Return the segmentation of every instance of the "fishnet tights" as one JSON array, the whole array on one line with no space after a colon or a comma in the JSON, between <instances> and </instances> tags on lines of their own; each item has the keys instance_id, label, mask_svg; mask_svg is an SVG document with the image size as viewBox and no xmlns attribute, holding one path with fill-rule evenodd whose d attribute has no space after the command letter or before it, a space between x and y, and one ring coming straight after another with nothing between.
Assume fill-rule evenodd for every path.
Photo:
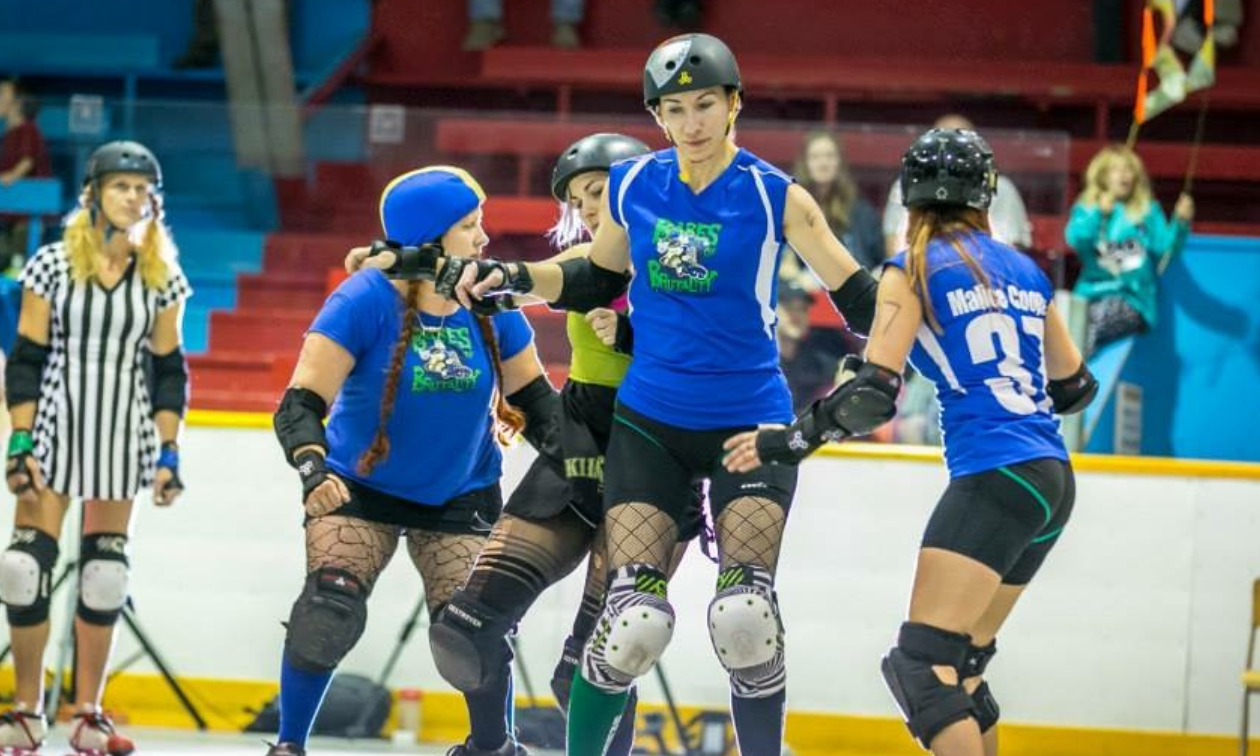
<instances>
[{"instance_id":1,"label":"fishnet tights","mask_svg":"<svg viewBox=\"0 0 1260 756\"><path fill-rule=\"evenodd\" d=\"M307 573L321 568L332 567L348 571L361 581L367 590L371 591L377 579L396 551L400 537L406 536L408 552L423 581L427 605L430 611L447 600L466 579L485 539L478 535L449 534L418 529L403 529L396 526L350 517L333 515L311 519L306 526Z\"/></svg>"},{"instance_id":2,"label":"fishnet tights","mask_svg":"<svg viewBox=\"0 0 1260 756\"><path fill-rule=\"evenodd\" d=\"M780 552L787 515L781 506L770 500L757 497L743 497L734 500L724 508L714 524L720 557L720 568L725 568L735 563L753 564L774 572Z\"/></svg>"},{"instance_id":3,"label":"fishnet tights","mask_svg":"<svg viewBox=\"0 0 1260 756\"><path fill-rule=\"evenodd\" d=\"M629 503L615 506L609 510L606 516L608 569L614 570L632 563L647 564L663 572L668 569L678 540L678 528L672 517L654 506L641 503Z\"/></svg>"}]
</instances>

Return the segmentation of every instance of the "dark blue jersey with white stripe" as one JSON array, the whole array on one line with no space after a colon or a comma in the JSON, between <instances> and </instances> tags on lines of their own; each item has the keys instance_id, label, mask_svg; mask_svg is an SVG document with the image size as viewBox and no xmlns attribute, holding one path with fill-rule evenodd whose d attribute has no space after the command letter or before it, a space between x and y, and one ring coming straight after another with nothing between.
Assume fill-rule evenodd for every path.
<instances>
[{"instance_id":1,"label":"dark blue jersey with white stripe","mask_svg":"<svg viewBox=\"0 0 1260 756\"><path fill-rule=\"evenodd\" d=\"M934 240L927 249L928 295L941 331L935 331L925 322L921 325L910 358L916 370L935 383L940 404L946 463L953 478L1040 458L1068 459L1047 392L1044 341L1046 312L1053 299L1053 288L1044 273L1026 255L981 233L962 236L961 240L987 277L987 286L976 277L949 241ZM903 250L885 264L905 270L906 254Z\"/></svg>"},{"instance_id":2,"label":"dark blue jersey with white stripe","mask_svg":"<svg viewBox=\"0 0 1260 756\"><path fill-rule=\"evenodd\" d=\"M706 430L775 422L791 422L791 397L780 367L774 330L778 257L783 243L783 216L790 177L742 148L724 172L698 195L680 178L677 152L669 149L614 164L611 170L608 189L613 220L627 231L634 276L629 289L630 317L635 333L635 356L619 392L619 400L643 415L685 429Z\"/></svg>"}]
</instances>

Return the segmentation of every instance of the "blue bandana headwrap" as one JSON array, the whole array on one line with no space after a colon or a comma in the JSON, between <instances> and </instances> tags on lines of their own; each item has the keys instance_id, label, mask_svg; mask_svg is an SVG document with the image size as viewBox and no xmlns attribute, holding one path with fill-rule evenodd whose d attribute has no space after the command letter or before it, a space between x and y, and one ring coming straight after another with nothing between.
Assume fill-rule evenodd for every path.
<instances>
[{"instance_id":1,"label":"blue bandana headwrap","mask_svg":"<svg viewBox=\"0 0 1260 756\"><path fill-rule=\"evenodd\" d=\"M400 175L391 181L382 192L380 200L380 213L382 228L386 238L408 246L415 246L439 240L446 231L484 202L485 194L478 182L465 170L451 166L429 166Z\"/></svg>"}]
</instances>

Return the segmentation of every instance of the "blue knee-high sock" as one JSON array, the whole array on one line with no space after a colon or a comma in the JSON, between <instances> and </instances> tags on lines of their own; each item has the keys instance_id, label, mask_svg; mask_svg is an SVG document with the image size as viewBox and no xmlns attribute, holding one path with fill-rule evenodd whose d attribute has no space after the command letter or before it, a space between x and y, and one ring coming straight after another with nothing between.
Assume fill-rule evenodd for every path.
<instances>
[{"instance_id":1,"label":"blue knee-high sock","mask_svg":"<svg viewBox=\"0 0 1260 756\"><path fill-rule=\"evenodd\" d=\"M785 689L778 692L765 698L744 698L732 694L731 701L732 717L735 727L740 756L780 756L782 749L785 709Z\"/></svg>"},{"instance_id":2,"label":"blue knee-high sock","mask_svg":"<svg viewBox=\"0 0 1260 756\"><path fill-rule=\"evenodd\" d=\"M312 672L297 668L286 656L282 662L280 702L280 728L278 738L279 742L292 742L304 748L311 729L333 676L333 671Z\"/></svg>"}]
</instances>

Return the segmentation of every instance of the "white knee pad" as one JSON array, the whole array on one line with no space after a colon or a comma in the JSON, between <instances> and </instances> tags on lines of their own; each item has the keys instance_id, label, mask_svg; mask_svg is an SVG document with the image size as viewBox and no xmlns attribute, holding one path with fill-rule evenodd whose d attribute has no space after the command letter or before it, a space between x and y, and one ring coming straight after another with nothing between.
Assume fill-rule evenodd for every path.
<instances>
[{"instance_id":1,"label":"white knee pad","mask_svg":"<svg viewBox=\"0 0 1260 756\"><path fill-rule=\"evenodd\" d=\"M732 685L737 695L745 697L763 697L779 692L785 684L783 631L777 605L770 587L770 575L764 569L749 565L741 565L725 571L719 578L719 586L725 585L710 603L708 617L710 636L720 663L731 673Z\"/></svg>"},{"instance_id":2,"label":"white knee pad","mask_svg":"<svg viewBox=\"0 0 1260 756\"><path fill-rule=\"evenodd\" d=\"M126 563L113 560L92 560L83 565L80 588L82 604L89 609L99 612L115 612L121 610L125 604L128 595L129 581L129 569Z\"/></svg>"},{"instance_id":3,"label":"white knee pad","mask_svg":"<svg viewBox=\"0 0 1260 756\"><path fill-rule=\"evenodd\" d=\"M604 690L619 691L627 689L635 679L649 672L662 655L672 639L675 621L674 609L664 597L664 575L643 566L633 565L620 570L610 587L606 605L583 655L583 673L588 681ZM640 590L638 586L658 581L661 587L660 594Z\"/></svg>"},{"instance_id":4,"label":"white knee pad","mask_svg":"<svg viewBox=\"0 0 1260 756\"><path fill-rule=\"evenodd\" d=\"M44 582L44 572L34 555L24 551L6 550L0 558L0 599L4 604L15 607L29 607L35 604L41 594L41 588Z\"/></svg>"}]
</instances>

